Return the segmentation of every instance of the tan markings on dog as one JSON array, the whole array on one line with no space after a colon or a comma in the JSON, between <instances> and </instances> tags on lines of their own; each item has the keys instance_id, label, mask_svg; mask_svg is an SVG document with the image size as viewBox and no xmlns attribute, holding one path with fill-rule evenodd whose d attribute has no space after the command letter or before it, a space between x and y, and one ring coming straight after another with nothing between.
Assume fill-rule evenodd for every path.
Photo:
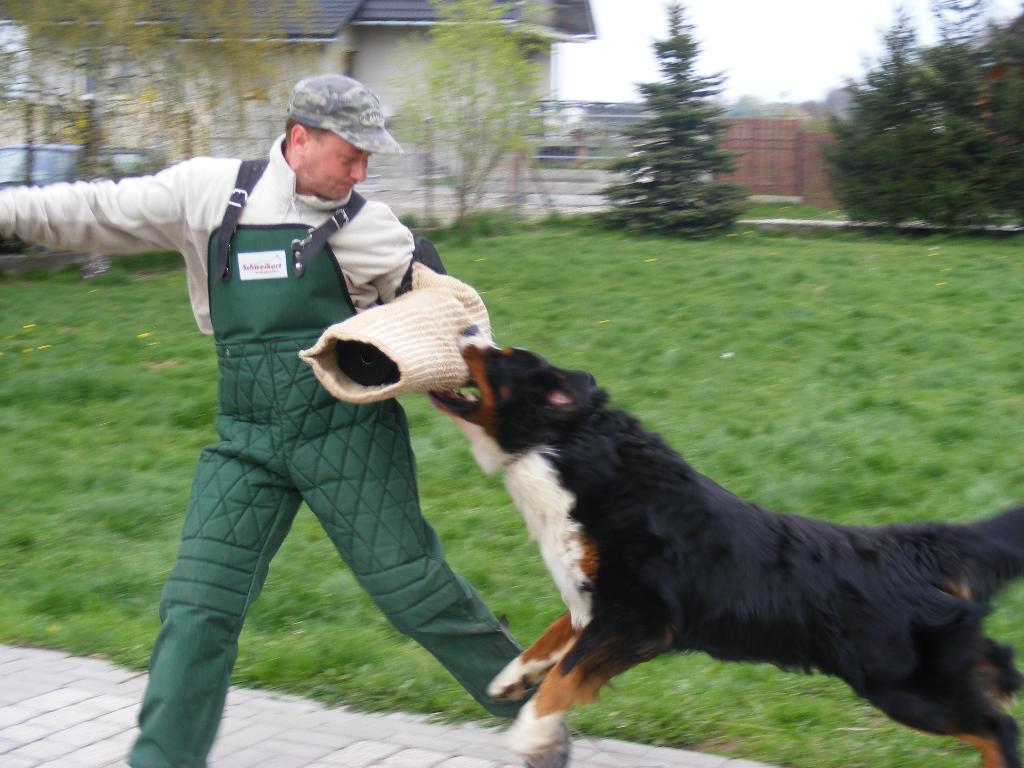
<instances>
[{"instance_id":1,"label":"tan markings on dog","mask_svg":"<svg viewBox=\"0 0 1024 768\"><path fill-rule=\"evenodd\" d=\"M580 666L576 666L567 675L561 672L560 666L556 666L548 673L533 700L535 713L538 718L565 711L574 704L587 704L596 699L599 689L621 669L610 670L606 673L594 673L585 677Z\"/></svg>"},{"instance_id":2,"label":"tan markings on dog","mask_svg":"<svg viewBox=\"0 0 1024 768\"><path fill-rule=\"evenodd\" d=\"M1002 756L997 742L993 739L974 734L960 733L948 734L980 751L983 760L982 768L1008 768ZM945 735L932 731L928 731L901 723L897 723L915 732L929 736Z\"/></svg>"},{"instance_id":3,"label":"tan markings on dog","mask_svg":"<svg viewBox=\"0 0 1024 768\"><path fill-rule=\"evenodd\" d=\"M592 540L581 532L579 538L582 550L582 555L579 561L579 566L582 572L587 576L588 582L592 583L598 568L598 555L596 546Z\"/></svg>"},{"instance_id":4,"label":"tan markings on dog","mask_svg":"<svg viewBox=\"0 0 1024 768\"><path fill-rule=\"evenodd\" d=\"M972 596L970 588L967 582L963 580L959 581L949 582L943 591L952 596L955 597L966 600L971 600Z\"/></svg>"},{"instance_id":5,"label":"tan markings on dog","mask_svg":"<svg viewBox=\"0 0 1024 768\"><path fill-rule=\"evenodd\" d=\"M522 659L529 661L550 658L557 651L561 651L569 642L574 641L579 632L572 628L570 612L566 611L553 622L538 639L533 642L521 655ZM565 653L559 654L559 658Z\"/></svg>"},{"instance_id":6,"label":"tan markings on dog","mask_svg":"<svg viewBox=\"0 0 1024 768\"><path fill-rule=\"evenodd\" d=\"M975 665L984 694L992 705L999 710L1004 711L1014 704L1016 697L1012 694L1006 694L1000 689L998 681L1000 673L990 661L982 660Z\"/></svg>"},{"instance_id":7,"label":"tan markings on dog","mask_svg":"<svg viewBox=\"0 0 1024 768\"><path fill-rule=\"evenodd\" d=\"M500 349L500 353L504 356L511 356L514 352L513 348L509 347L504 348Z\"/></svg>"},{"instance_id":8,"label":"tan markings on dog","mask_svg":"<svg viewBox=\"0 0 1024 768\"><path fill-rule=\"evenodd\" d=\"M474 346L468 346L461 353L479 390L479 406L468 418L468 420L479 425L490 435L495 434L496 410L496 399L490 383L486 375L485 350Z\"/></svg>"},{"instance_id":9,"label":"tan markings on dog","mask_svg":"<svg viewBox=\"0 0 1024 768\"><path fill-rule=\"evenodd\" d=\"M523 698L529 686L536 684L567 654L577 639L579 632L572 627L571 614L567 611L550 625L540 637L501 671L491 682L488 687L488 695L499 700Z\"/></svg>"},{"instance_id":10,"label":"tan markings on dog","mask_svg":"<svg viewBox=\"0 0 1024 768\"><path fill-rule=\"evenodd\" d=\"M971 734L954 734L955 738L965 742L979 751L983 759L982 768L1007 768L1007 763L1003 760L1001 752L997 743L994 739Z\"/></svg>"},{"instance_id":11,"label":"tan markings on dog","mask_svg":"<svg viewBox=\"0 0 1024 768\"><path fill-rule=\"evenodd\" d=\"M511 396L511 389L507 386L502 386L499 391L501 398L506 399Z\"/></svg>"}]
</instances>

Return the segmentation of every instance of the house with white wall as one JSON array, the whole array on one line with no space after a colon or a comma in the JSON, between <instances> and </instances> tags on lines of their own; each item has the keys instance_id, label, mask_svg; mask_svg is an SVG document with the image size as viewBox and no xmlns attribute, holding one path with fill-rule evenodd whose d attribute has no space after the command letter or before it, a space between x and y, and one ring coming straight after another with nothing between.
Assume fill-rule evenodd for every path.
<instances>
[{"instance_id":1,"label":"house with white wall","mask_svg":"<svg viewBox=\"0 0 1024 768\"><path fill-rule=\"evenodd\" d=\"M381 97L387 111L400 101L400 82L410 64L415 65L415 50L424 40L430 27L436 22L436 12L430 0L320 0L319 4L329 39L325 41L326 69L343 72L370 85ZM595 39L596 33L590 0L496 0L509 8L504 18L510 26L517 25L528 28L551 43L536 54L542 80L538 85L538 98L553 98L552 71L553 46L559 42L577 42Z\"/></svg>"},{"instance_id":2,"label":"house with white wall","mask_svg":"<svg viewBox=\"0 0 1024 768\"><path fill-rule=\"evenodd\" d=\"M276 36L270 67L265 65L259 81L240 95L240 105L229 107L223 103L211 110L197 104L186 124L187 136L182 136L181 120L172 121L166 104L161 103L159 93L143 97L131 90L99 94L108 142L154 146L169 162L191 154L259 156L282 128L289 90L300 77L327 72L341 72L364 82L381 97L386 116L392 117L401 103L402 84L416 70L416 48L424 44L437 15L431 0L306 0L301 17ZM511 31L524 31L549 43L534 53L540 74L537 90L539 100L555 97L552 75L555 44L595 39L596 31L590 0L493 0L507 8L503 18ZM87 78L79 72L68 72L57 78L67 92L62 98L73 104L89 91ZM0 143L26 141L22 127L12 120L0 128ZM137 131L140 121L153 130Z\"/></svg>"}]
</instances>

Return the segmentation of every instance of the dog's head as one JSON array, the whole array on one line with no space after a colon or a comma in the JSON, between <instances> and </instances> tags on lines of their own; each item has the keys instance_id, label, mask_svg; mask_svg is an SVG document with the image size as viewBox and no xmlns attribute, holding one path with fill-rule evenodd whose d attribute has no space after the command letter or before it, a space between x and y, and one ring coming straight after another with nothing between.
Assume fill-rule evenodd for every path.
<instances>
[{"instance_id":1,"label":"dog's head","mask_svg":"<svg viewBox=\"0 0 1024 768\"><path fill-rule=\"evenodd\" d=\"M479 335L460 336L460 352L470 372L470 379L460 391L432 392L430 398L435 407L454 418L470 439L476 459L487 472L503 466L509 457L539 446L556 446L572 429L605 403L608 398L588 372L557 368L535 353L519 348L498 348Z\"/></svg>"}]
</instances>

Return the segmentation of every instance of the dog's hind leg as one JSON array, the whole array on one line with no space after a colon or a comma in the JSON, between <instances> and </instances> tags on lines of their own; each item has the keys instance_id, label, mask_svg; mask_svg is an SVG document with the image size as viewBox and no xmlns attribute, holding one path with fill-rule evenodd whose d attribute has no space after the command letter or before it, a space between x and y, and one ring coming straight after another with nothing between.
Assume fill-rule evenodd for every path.
<instances>
[{"instance_id":1,"label":"dog's hind leg","mask_svg":"<svg viewBox=\"0 0 1024 768\"><path fill-rule=\"evenodd\" d=\"M869 697L871 701L894 720L911 728L931 734L953 736L978 750L982 758L982 768L1021 768L1017 744L1018 740L1016 723L1010 716L986 703L980 704L984 699L969 695L957 701L936 701L918 693L906 690L888 690L883 694Z\"/></svg>"},{"instance_id":2,"label":"dog's hind leg","mask_svg":"<svg viewBox=\"0 0 1024 768\"><path fill-rule=\"evenodd\" d=\"M990 718L990 722L984 734L956 733L955 737L977 749L981 755L983 768L1022 768L1018 751L1018 729L1016 723L1009 715L1000 714Z\"/></svg>"},{"instance_id":3,"label":"dog's hind leg","mask_svg":"<svg viewBox=\"0 0 1024 768\"><path fill-rule=\"evenodd\" d=\"M1020 764L1019 759L1014 759L1012 762L1008 760L1002 744L995 737L986 737L967 734L957 734L956 737L978 750L982 757L982 768L1019 768Z\"/></svg>"},{"instance_id":4,"label":"dog's hind leg","mask_svg":"<svg viewBox=\"0 0 1024 768\"><path fill-rule=\"evenodd\" d=\"M493 679L488 688L488 694L491 698L499 700L515 700L523 698L529 690L539 682L564 656L572 646L579 634L579 630L573 629L570 613L566 611L548 627L539 638L511 662Z\"/></svg>"},{"instance_id":5,"label":"dog's hind leg","mask_svg":"<svg viewBox=\"0 0 1024 768\"><path fill-rule=\"evenodd\" d=\"M983 687L1000 709L1010 706L1024 681L1021 674L1014 665L1014 651L1011 647L998 643L990 638L983 637L984 653L983 659L978 665L978 671Z\"/></svg>"},{"instance_id":6,"label":"dog's hind leg","mask_svg":"<svg viewBox=\"0 0 1024 768\"><path fill-rule=\"evenodd\" d=\"M1022 683L1022 676L1013 663L1013 649L982 636L983 658L975 664L975 671L971 681L977 703L974 708L982 711L980 728L972 728L970 732L953 734L958 738L979 750L983 757L983 768L1020 768L1018 727L1013 718L1006 714L1005 708L1009 706Z\"/></svg>"},{"instance_id":7,"label":"dog's hind leg","mask_svg":"<svg viewBox=\"0 0 1024 768\"><path fill-rule=\"evenodd\" d=\"M983 765L988 768L989 762L997 768L1020 768L1018 725L1005 711L1012 702L1022 683L1022 676L1013 663L1013 649L984 637L984 658L976 666L976 683L980 688L989 712L986 717L988 739L983 738L979 743L977 736L957 734L959 738L970 744L986 755Z\"/></svg>"}]
</instances>

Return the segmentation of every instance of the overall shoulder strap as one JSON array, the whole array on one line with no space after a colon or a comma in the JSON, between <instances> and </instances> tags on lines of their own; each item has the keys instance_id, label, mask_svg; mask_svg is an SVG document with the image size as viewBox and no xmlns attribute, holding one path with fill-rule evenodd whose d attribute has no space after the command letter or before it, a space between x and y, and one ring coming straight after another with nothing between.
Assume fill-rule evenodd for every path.
<instances>
[{"instance_id":1,"label":"overall shoulder strap","mask_svg":"<svg viewBox=\"0 0 1024 768\"><path fill-rule=\"evenodd\" d=\"M325 223L311 230L308 236L302 240L293 242L292 246L295 272L296 276L301 276L304 270L305 263L324 247L330 237L354 218L362 210L367 200L353 189L349 201L343 206L333 211Z\"/></svg>"},{"instance_id":2,"label":"overall shoulder strap","mask_svg":"<svg viewBox=\"0 0 1024 768\"><path fill-rule=\"evenodd\" d=\"M349 202L339 210L344 211L349 221L356 216L362 209L367 201L362 195L354 190L352 190Z\"/></svg>"},{"instance_id":3,"label":"overall shoulder strap","mask_svg":"<svg viewBox=\"0 0 1024 768\"><path fill-rule=\"evenodd\" d=\"M237 229L242 210L246 204L249 195L264 172L269 162L266 158L261 160L243 160L240 165L235 183L235 187L229 200L218 232L216 268L215 277L219 280L228 280L230 276L229 253L231 239Z\"/></svg>"}]
</instances>

